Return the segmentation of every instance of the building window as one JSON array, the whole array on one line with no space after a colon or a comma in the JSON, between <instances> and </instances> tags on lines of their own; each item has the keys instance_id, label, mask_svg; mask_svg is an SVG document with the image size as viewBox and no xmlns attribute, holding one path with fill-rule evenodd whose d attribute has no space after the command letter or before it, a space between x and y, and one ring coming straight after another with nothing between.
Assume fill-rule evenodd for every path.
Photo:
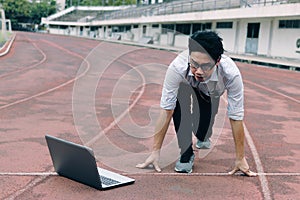
<instances>
[{"instance_id":1,"label":"building window","mask_svg":"<svg viewBox=\"0 0 300 200\"><path fill-rule=\"evenodd\" d=\"M152 28L159 28L159 24L152 24Z\"/></svg>"},{"instance_id":2,"label":"building window","mask_svg":"<svg viewBox=\"0 0 300 200\"><path fill-rule=\"evenodd\" d=\"M300 27L300 20L279 20L279 27L280 29L289 28L299 29Z\"/></svg>"},{"instance_id":3,"label":"building window","mask_svg":"<svg viewBox=\"0 0 300 200\"><path fill-rule=\"evenodd\" d=\"M232 29L233 25L233 22L217 22L216 27L216 28L221 29Z\"/></svg>"},{"instance_id":4,"label":"building window","mask_svg":"<svg viewBox=\"0 0 300 200\"><path fill-rule=\"evenodd\" d=\"M204 26L204 30L211 30L212 24L213 23L205 23Z\"/></svg>"},{"instance_id":5,"label":"building window","mask_svg":"<svg viewBox=\"0 0 300 200\"><path fill-rule=\"evenodd\" d=\"M174 32L174 26L175 28L174 24L162 24L162 34L167 34L169 32Z\"/></svg>"},{"instance_id":6,"label":"building window","mask_svg":"<svg viewBox=\"0 0 300 200\"><path fill-rule=\"evenodd\" d=\"M131 25L123 25L125 26L120 26L120 32L126 32L131 30Z\"/></svg>"},{"instance_id":7,"label":"building window","mask_svg":"<svg viewBox=\"0 0 300 200\"><path fill-rule=\"evenodd\" d=\"M143 34L146 34L147 30L147 26L145 25L143 25L142 31L143 29Z\"/></svg>"},{"instance_id":8,"label":"building window","mask_svg":"<svg viewBox=\"0 0 300 200\"><path fill-rule=\"evenodd\" d=\"M91 31L95 31L99 29L101 27L97 26L91 26Z\"/></svg>"},{"instance_id":9,"label":"building window","mask_svg":"<svg viewBox=\"0 0 300 200\"><path fill-rule=\"evenodd\" d=\"M176 31L179 35L180 34L190 35L191 28L191 24L176 24Z\"/></svg>"},{"instance_id":10,"label":"building window","mask_svg":"<svg viewBox=\"0 0 300 200\"><path fill-rule=\"evenodd\" d=\"M60 25L60 29L67 29L69 27L66 25Z\"/></svg>"},{"instance_id":11,"label":"building window","mask_svg":"<svg viewBox=\"0 0 300 200\"><path fill-rule=\"evenodd\" d=\"M257 38L259 37L260 23L248 23L247 32L247 38Z\"/></svg>"},{"instance_id":12,"label":"building window","mask_svg":"<svg viewBox=\"0 0 300 200\"><path fill-rule=\"evenodd\" d=\"M49 25L49 28L58 29L59 29L59 25Z\"/></svg>"},{"instance_id":13,"label":"building window","mask_svg":"<svg viewBox=\"0 0 300 200\"><path fill-rule=\"evenodd\" d=\"M203 31L209 29L211 29L212 23L195 23L193 24L192 25L192 33L193 33L197 31Z\"/></svg>"},{"instance_id":14,"label":"building window","mask_svg":"<svg viewBox=\"0 0 300 200\"><path fill-rule=\"evenodd\" d=\"M112 26L112 31L113 33L118 32L119 32L119 30L117 26Z\"/></svg>"},{"instance_id":15,"label":"building window","mask_svg":"<svg viewBox=\"0 0 300 200\"><path fill-rule=\"evenodd\" d=\"M112 32L126 32L130 30L131 28L131 26L129 25L125 25L123 26L113 26L112 28Z\"/></svg>"}]
</instances>

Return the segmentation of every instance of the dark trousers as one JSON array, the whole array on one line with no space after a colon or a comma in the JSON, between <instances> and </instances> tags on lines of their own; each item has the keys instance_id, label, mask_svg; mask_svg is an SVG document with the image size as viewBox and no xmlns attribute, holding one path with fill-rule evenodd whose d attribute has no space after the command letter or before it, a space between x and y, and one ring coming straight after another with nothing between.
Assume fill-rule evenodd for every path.
<instances>
[{"instance_id":1,"label":"dark trousers","mask_svg":"<svg viewBox=\"0 0 300 200\"><path fill-rule=\"evenodd\" d=\"M192 131L200 141L203 141L210 138L212 134L212 128L214 123L215 115L217 114L219 105L219 97L211 97L207 96L201 92L197 89L192 87L186 83L181 83L178 92L176 105L173 116L173 120L178 141L179 148L181 149L181 162L188 162L193 153L192 142Z\"/></svg>"}]
</instances>

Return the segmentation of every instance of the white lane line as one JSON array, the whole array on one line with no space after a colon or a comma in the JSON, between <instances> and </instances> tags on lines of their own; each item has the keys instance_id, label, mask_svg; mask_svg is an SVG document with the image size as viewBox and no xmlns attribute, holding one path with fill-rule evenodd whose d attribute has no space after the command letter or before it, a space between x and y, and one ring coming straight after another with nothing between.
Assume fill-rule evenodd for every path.
<instances>
[{"instance_id":1,"label":"white lane line","mask_svg":"<svg viewBox=\"0 0 300 200\"><path fill-rule=\"evenodd\" d=\"M62 84L48 90L44 91L32 96L19 100L15 102L10 103L2 106L0 106L0 110L17 104L22 103L37 97L47 94L56 90L62 88L71 83L76 81L78 79L85 75L86 73L90 68L90 63L82 56L78 54L63 48L57 45L61 49L65 51L70 54L80 58L85 62L87 63L87 67L85 71L83 73L76 77ZM23 193L29 189L30 189L49 176L46 174L36 178L29 184L25 187L19 190L10 196L5 199L7 199L11 200L16 198ZM48 42L49 45L55 46L54 43Z\"/></svg>"},{"instance_id":2,"label":"white lane line","mask_svg":"<svg viewBox=\"0 0 300 200\"><path fill-rule=\"evenodd\" d=\"M81 74L72 79L57 86L47 90L31 96L21 99L11 103L5 104L7 105L0 106L0 110L15 105L28 101L37 97L39 97L52 92L59 89L64 87L74 82L86 74L90 68L90 63L82 56L76 53L70 51L52 43L45 40L41 40L49 44L62 50L67 52L67 53L82 59L84 63L85 61L87 65L87 66L86 70Z\"/></svg>"},{"instance_id":3,"label":"white lane line","mask_svg":"<svg viewBox=\"0 0 300 200\"><path fill-rule=\"evenodd\" d=\"M263 173L264 175L269 176L300 176L300 173L273 173L269 172L271 173ZM260 175L260 173L257 174Z\"/></svg>"},{"instance_id":4,"label":"white lane line","mask_svg":"<svg viewBox=\"0 0 300 200\"><path fill-rule=\"evenodd\" d=\"M43 175L33 179L30 183L20 190L17 191L9 196L4 199L6 200L15 200L16 198L27 190L30 189L46 179L48 177L47 175Z\"/></svg>"},{"instance_id":5,"label":"white lane line","mask_svg":"<svg viewBox=\"0 0 300 200\"><path fill-rule=\"evenodd\" d=\"M163 173L151 172L147 173L119 173L123 175L134 176L232 176L227 173L221 172L217 172L197 173L192 173L188 174L184 173ZM57 176L59 175L55 172L0 172L0 176ZM258 173L258 176L263 176L261 175L268 176L300 176L300 173L294 172L270 172L268 173ZM239 176L244 175L241 173L237 173L234 175Z\"/></svg>"},{"instance_id":6,"label":"white lane line","mask_svg":"<svg viewBox=\"0 0 300 200\"><path fill-rule=\"evenodd\" d=\"M233 175L231 175L227 173L221 172L195 173L194 172L189 174L185 173L176 173L178 172L172 173L165 173L152 172L148 173L122 173L122 175L131 176L245 176L243 173L239 173L239 172ZM266 176L300 176L300 173L280 173L275 173L269 172L271 173L257 173L259 177L263 175Z\"/></svg>"},{"instance_id":7,"label":"white lane line","mask_svg":"<svg viewBox=\"0 0 300 200\"><path fill-rule=\"evenodd\" d=\"M3 172L1 173L0 171L0 176L48 176L59 175L55 172Z\"/></svg>"},{"instance_id":8,"label":"white lane line","mask_svg":"<svg viewBox=\"0 0 300 200\"><path fill-rule=\"evenodd\" d=\"M244 131L245 137L250 149L253 156L255 162L258 175L260 181L263 194L265 200L272 200L270 190L268 185L268 181L265 175L266 174L264 171L259 155L252 138L245 124L246 123L243 123L244 127ZM225 102L227 105L228 103L227 99L224 96L223 95L222 98Z\"/></svg>"},{"instance_id":9,"label":"white lane line","mask_svg":"<svg viewBox=\"0 0 300 200\"><path fill-rule=\"evenodd\" d=\"M250 147L252 153L255 160L256 166L259 176L260 182L261 180L262 187L264 194L264 198L267 199L271 199L270 191L268 186L268 182L265 176L266 174L265 172L264 174L263 168L261 162L259 158L259 155L256 149L253 141L244 123L245 129L245 136ZM244 82L248 83L257 87L265 90L283 97L293 101L297 103L300 103L300 101L299 100L289 96L282 93L263 86L248 80L244 80ZM276 174L275 172L274 176Z\"/></svg>"},{"instance_id":10,"label":"white lane line","mask_svg":"<svg viewBox=\"0 0 300 200\"><path fill-rule=\"evenodd\" d=\"M251 151L256 165L256 167L258 174L259 179L261 183L262 190L264 197L265 200L271 200L271 195L270 190L268 185L268 181L265 175L263 167L257 150L255 146L252 138L245 124L244 123L244 128L245 136Z\"/></svg>"},{"instance_id":11,"label":"white lane line","mask_svg":"<svg viewBox=\"0 0 300 200\"><path fill-rule=\"evenodd\" d=\"M116 118L103 130L99 133L93 138L84 144L87 146L89 146L93 144L98 140L105 134L107 133L124 118L140 100L145 91L146 79L142 72L136 68L132 65L128 63L123 61L120 62L123 63L127 65L137 72L140 76L142 79L142 88L138 95L128 108ZM139 49L135 49L133 50L129 50L129 51L122 54L122 56L126 55L127 53L131 53L134 51L141 50ZM116 60L114 60L110 63L112 63Z\"/></svg>"},{"instance_id":12,"label":"white lane line","mask_svg":"<svg viewBox=\"0 0 300 200\"><path fill-rule=\"evenodd\" d=\"M204 173L194 173L194 172L189 174L185 173L162 173L155 172L151 173L122 173L122 175L131 176L169 176L246 176L242 173L237 173L233 175L231 175L227 173L218 172ZM259 177L260 176L262 175L267 176L300 176L300 173L257 173Z\"/></svg>"},{"instance_id":13,"label":"white lane line","mask_svg":"<svg viewBox=\"0 0 300 200\"><path fill-rule=\"evenodd\" d=\"M29 66L25 66L25 67L18 70L13 71L0 75L0 78L6 77L16 73L26 71L33 68L37 67L43 63L47 60L47 55L38 47L36 43L35 43L30 39L28 37L28 41L30 41L34 47L38 50L43 57L43 59L39 61L39 62Z\"/></svg>"}]
</instances>

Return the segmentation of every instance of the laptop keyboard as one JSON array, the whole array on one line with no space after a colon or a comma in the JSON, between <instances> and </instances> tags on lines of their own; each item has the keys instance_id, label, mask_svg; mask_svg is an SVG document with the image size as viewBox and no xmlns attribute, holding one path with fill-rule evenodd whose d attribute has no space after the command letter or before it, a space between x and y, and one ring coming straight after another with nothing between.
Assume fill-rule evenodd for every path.
<instances>
[{"instance_id":1,"label":"laptop keyboard","mask_svg":"<svg viewBox=\"0 0 300 200\"><path fill-rule=\"evenodd\" d=\"M112 185L120 183L120 182L104 176L101 176L101 182L105 185Z\"/></svg>"}]
</instances>

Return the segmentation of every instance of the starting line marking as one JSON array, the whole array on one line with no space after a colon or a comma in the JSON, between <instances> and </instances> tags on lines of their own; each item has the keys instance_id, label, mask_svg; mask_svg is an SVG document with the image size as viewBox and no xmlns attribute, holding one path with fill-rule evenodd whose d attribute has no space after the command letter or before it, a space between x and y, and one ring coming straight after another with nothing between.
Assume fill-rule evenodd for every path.
<instances>
[{"instance_id":1,"label":"starting line marking","mask_svg":"<svg viewBox=\"0 0 300 200\"><path fill-rule=\"evenodd\" d=\"M153 176L234 176L234 175L230 175L227 173L189 173L191 174L183 173L158 173L154 172L156 173L121 173L122 175L141 176L148 176L146 175ZM0 176L57 176L59 175L55 172L42 172L24 173L4 172L0 172ZM300 176L300 173L290 173L280 172L276 173L269 172L271 173L257 173L258 176ZM235 175L238 176L242 175L242 173L236 173Z\"/></svg>"}]
</instances>

